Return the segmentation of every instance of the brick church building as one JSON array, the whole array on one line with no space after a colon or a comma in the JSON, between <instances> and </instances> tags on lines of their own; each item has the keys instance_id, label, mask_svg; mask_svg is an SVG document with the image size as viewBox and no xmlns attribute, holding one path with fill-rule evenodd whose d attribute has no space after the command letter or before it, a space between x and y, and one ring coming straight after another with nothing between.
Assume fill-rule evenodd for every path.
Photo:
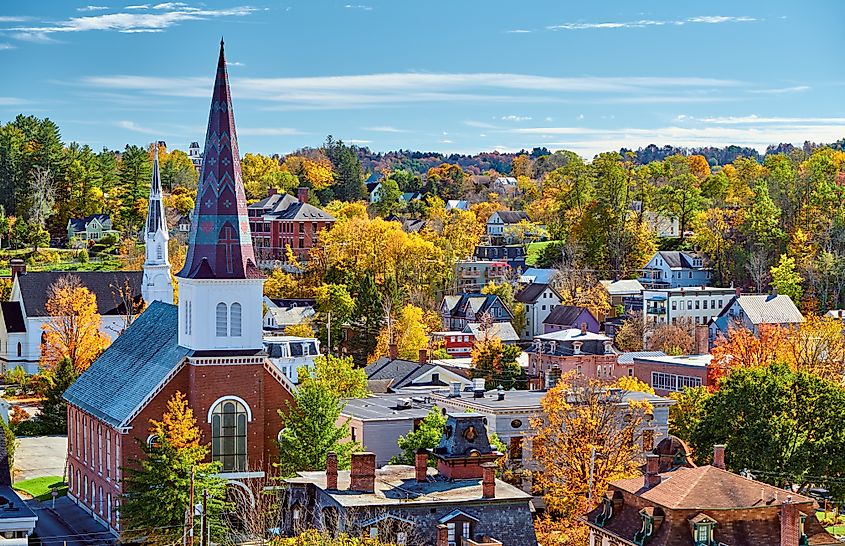
<instances>
[{"instance_id":1,"label":"brick church building","mask_svg":"<svg viewBox=\"0 0 845 546\"><path fill-rule=\"evenodd\" d=\"M164 218L157 160L154 165L145 235L144 293L150 305L64 394L68 404L68 495L117 534L120 530L121 470L143 455L137 440L149 443L149 419L160 419L170 398L179 390L185 395L203 434L204 441L211 443L211 458L222 463L223 475L233 489L250 498L249 479L262 478L279 455L276 441L282 425L278 412L291 397L292 385L267 357L262 345L262 275L256 266L251 238L224 52L221 44L198 189L185 266L179 273L179 302L174 306L167 251L167 228Z\"/></svg>"}]
</instances>

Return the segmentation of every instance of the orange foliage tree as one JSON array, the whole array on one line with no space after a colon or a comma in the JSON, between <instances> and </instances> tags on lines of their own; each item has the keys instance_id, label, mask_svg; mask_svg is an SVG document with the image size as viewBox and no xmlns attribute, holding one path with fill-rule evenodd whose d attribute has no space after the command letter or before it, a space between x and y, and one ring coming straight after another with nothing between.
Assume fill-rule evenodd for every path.
<instances>
[{"instance_id":1,"label":"orange foliage tree","mask_svg":"<svg viewBox=\"0 0 845 546\"><path fill-rule=\"evenodd\" d=\"M95 296L82 284L80 278L74 275L60 276L50 287L45 307L46 315L51 318L44 323L41 350L41 364L50 370L63 358L69 358L77 374L85 371L110 343L109 338L100 331L100 317Z\"/></svg>"}]
</instances>

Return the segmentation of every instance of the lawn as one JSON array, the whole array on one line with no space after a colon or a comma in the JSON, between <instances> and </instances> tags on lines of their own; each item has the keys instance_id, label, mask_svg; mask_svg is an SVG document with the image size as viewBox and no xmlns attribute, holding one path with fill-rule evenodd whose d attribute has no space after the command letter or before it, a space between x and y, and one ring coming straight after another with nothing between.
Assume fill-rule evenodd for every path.
<instances>
[{"instance_id":1,"label":"lawn","mask_svg":"<svg viewBox=\"0 0 845 546\"><path fill-rule=\"evenodd\" d=\"M64 483L61 476L45 476L16 482L12 487L16 490L21 491L41 501L49 501L52 497L51 493L53 487L57 487L59 496L64 496L67 492L67 484Z\"/></svg>"},{"instance_id":2,"label":"lawn","mask_svg":"<svg viewBox=\"0 0 845 546\"><path fill-rule=\"evenodd\" d=\"M560 241L542 241L540 242L533 242L528 244L526 256L526 265L530 267L535 265L543 249L550 244L558 242Z\"/></svg>"}]
</instances>

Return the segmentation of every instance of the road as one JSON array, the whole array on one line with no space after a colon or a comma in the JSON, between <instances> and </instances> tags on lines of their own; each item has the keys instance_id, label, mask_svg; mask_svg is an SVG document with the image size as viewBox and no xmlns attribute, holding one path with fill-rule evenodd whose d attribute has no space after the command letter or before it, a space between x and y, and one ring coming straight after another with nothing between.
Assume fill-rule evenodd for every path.
<instances>
[{"instance_id":1,"label":"road","mask_svg":"<svg viewBox=\"0 0 845 546\"><path fill-rule=\"evenodd\" d=\"M44 476L63 476L67 447L67 436L38 436L36 437L24 437L18 438L18 444L15 455L15 476L17 481Z\"/></svg>"},{"instance_id":2,"label":"road","mask_svg":"<svg viewBox=\"0 0 845 546\"><path fill-rule=\"evenodd\" d=\"M114 536L107 532L105 528L95 523L84 513L65 499L59 504L55 508L64 512L63 517L71 517L84 524L84 530L79 531L87 534L79 534L70 527L54 510L50 509L50 501L42 503L36 500L32 499L25 501L36 513L38 520L35 531L44 546L103 546L112 545L116 542Z\"/></svg>"}]
</instances>

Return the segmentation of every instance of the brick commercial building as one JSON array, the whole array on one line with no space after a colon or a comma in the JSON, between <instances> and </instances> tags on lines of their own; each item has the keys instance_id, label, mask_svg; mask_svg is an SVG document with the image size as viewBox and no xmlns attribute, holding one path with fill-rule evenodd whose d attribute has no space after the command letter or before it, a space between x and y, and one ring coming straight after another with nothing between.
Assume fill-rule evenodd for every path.
<instances>
[{"instance_id":1,"label":"brick commercial building","mask_svg":"<svg viewBox=\"0 0 845 546\"><path fill-rule=\"evenodd\" d=\"M376 537L399 546L461 546L488 545L537 546L529 503L531 496L517 488L495 478L495 461L501 456L490 447L484 418L480 415L462 413L448 416L444 435L436 448L430 452L422 451L417 454L415 466L393 465L376 468L374 453L354 453L350 471L338 471L336 458L329 455L326 472L300 472L297 477L285 480L288 488L281 526L284 535L293 535L305 529L316 528L330 533L343 532ZM427 467L429 456L437 460L437 470Z\"/></svg>"},{"instance_id":2,"label":"brick commercial building","mask_svg":"<svg viewBox=\"0 0 845 546\"><path fill-rule=\"evenodd\" d=\"M589 545L708 546L719 545L742 546L830 546L841 543L825 531L815 517L815 503L813 499L733 474L724 468L724 446L714 446L714 465L697 467L689 462L689 452L684 444L675 438L666 438L647 458L645 477L613 481L600 504L585 517L591 531Z\"/></svg>"},{"instance_id":3,"label":"brick commercial building","mask_svg":"<svg viewBox=\"0 0 845 546\"><path fill-rule=\"evenodd\" d=\"M291 383L268 358L263 346L261 317L263 277L256 266L251 241L223 48L221 44L202 167L185 265L179 275L179 306L155 300L64 394L68 404L68 439L67 468L69 497L116 533L122 528L119 518L123 468L134 465L143 454L138 441L150 443L149 419L161 419L168 400L178 391L184 394L197 420L204 440L211 443L211 459L222 463L222 476L231 486L231 492L250 502L249 480L263 478L278 455L277 436L282 426L277 410L291 400ZM151 263L149 249L145 269L157 270L167 260L166 245ZM151 293L162 293L161 287L147 287ZM151 280L164 276L148 275Z\"/></svg>"}]
</instances>

